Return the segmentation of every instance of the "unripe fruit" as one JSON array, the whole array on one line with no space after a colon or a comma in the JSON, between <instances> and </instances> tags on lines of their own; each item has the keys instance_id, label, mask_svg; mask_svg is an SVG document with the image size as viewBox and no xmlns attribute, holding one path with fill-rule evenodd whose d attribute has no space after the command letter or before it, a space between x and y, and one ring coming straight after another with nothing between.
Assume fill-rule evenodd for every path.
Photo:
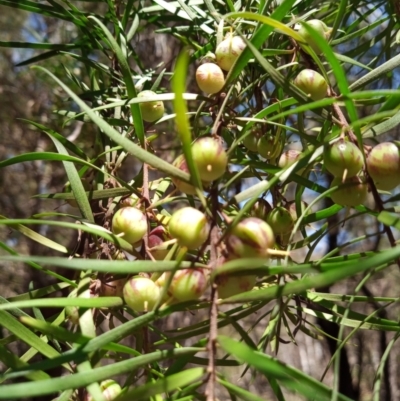
<instances>
[{"instance_id":1,"label":"unripe fruit","mask_svg":"<svg viewBox=\"0 0 400 401\"><path fill-rule=\"evenodd\" d=\"M244 138L242 142L243 144L249 151L256 152L258 151L258 143L260 138L259 135L258 135L254 133L250 133Z\"/></svg>"},{"instance_id":2,"label":"unripe fruit","mask_svg":"<svg viewBox=\"0 0 400 401\"><path fill-rule=\"evenodd\" d=\"M277 154L280 149L279 148L279 144L274 142L274 138L270 135L265 135L260 138L257 145L257 152L263 157L267 159L275 158Z\"/></svg>"},{"instance_id":3,"label":"unripe fruit","mask_svg":"<svg viewBox=\"0 0 400 401\"><path fill-rule=\"evenodd\" d=\"M308 21L306 23L316 30L320 35L326 39L328 39L330 35L331 29L322 21L316 19ZM322 51L316 43L314 39L313 35L309 34L303 25L302 25L298 31L299 35L303 37L305 43L307 43L314 51L318 55L322 53Z\"/></svg>"},{"instance_id":4,"label":"unripe fruit","mask_svg":"<svg viewBox=\"0 0 400 401\"><path fill-rule=\"evenodd\" d=\"M100 288L100 296L111 297L123 297L123 289L128 279L124 278L123 279L119 279L102 283L101 287Z\"/></svg>"},{"instance_id":5,"label":"unripe fruit","mask_svg":"<svg viewBox=\"0 0 400 401\"><path fill-rule=\"evenodd\" d=\"M123 289L123 296L126 303L131 309L137 312L144 312L151 311L154 307L158 301L160 297L160 289L151 279L144 277L134 277L129 280L125 285Z\"/></svg>"},{"instance_id":6,"label":"unripe fruit","mask_svg":"<svg viewBox=\"0 0 400 401\"><path fill-rule=\"evenodd\" d=\"M116 381L110 379L101 382L100 385L101 390L106 401L111 401L115 399L121 392L122 390L120 386ZM88 401L92 401L93 400L91 396L89 394Z\"/></svg>"},{"instance_id":7,"label":"unripe fruit","mask_svg":"<svg viewBox=\"0 0 400 401\"><path fill-rule=\"evenodd\" d=\"M229 71L245 48L246 44L243 39L239 36L233 36L229 34L227 38L222 41L216 48L216 59L219 66L225 71Z\"/></svg>"},{"instance_id":8,"label":"unripe fruit","mask_svg":"<svg viewBox=\"0 0 400 401\"><path fill-rule=\"evenodd\" d=\"M294 223L293 219L290 213L286 208L280 206L275 208L269 213L267 218L267 222L271 227L275 235L281 235L289 233L293 229Z\"/></svg>"},{"instance_id":9,"label":"unripe fruit","mask_svg":"<svg viewBox=\"0 0 400 401\"><path fill-rule=\"evenodd\" d=\"M251 217L255 217L260 219L266 221L268 215L272 209L271 205L264 199L263 198L259 198L252 207L249 213Z\"/></svg>"},{"instance_id":10,"label":"unripe fruit","mask_svg":"<svg viewBox=\"0 0 400 401\"><path fill-rule=\"evenodd\" d=\"M268 250L274 246L275 241L274 234L270 226L262 220L254 217L250 217L243 220L236 225L231 231L227 237L226 243L228 250L228 256L230 259L241 258L265 258L269 255Z\"/></svg>"},{"instance_id":11,"label":"unripe fruit","mask_svg":"<svg viewBox=\"0 0 400 401\"><path fill-rule=\"evenodd\" d=\"M328 86L326 81L322 75L315 71L310 69L303 69L297 76L294 81L295 85L309 96L314 101L320 100L326 97L327 93Z\"/></svg>"},{"instance_id":12,"label":"unripe fruit","mask_svg":"<svg viewBox=\"0 0 400 401\"><path fill-rule=\"evenodd\" d=\"M340 140L330 145L325 147L323 159L324 159L324 165L329 172L335 176L342 178L347 169L346 177L352 177L358 174L361 170L363 166L363 156L361 150L353 143L344 140Z\"/></svg>"},{"instance_id":13,"label":"unripe fruit","mask_svg":"<svg viewBox=\"0 0 400 401\"><path fill-rule=\"evenodd\" d=\"M385 142L375 146L371 151L367 159L367 168L368 172L378 189L390 191L400 184L400 149L393 143L389 142Z\"/></svg>"},{"instance_id":14,"label":"unripe fruit","mask_svg":"<svg viewBox=\"0 0 400 401\"><path fill-rule=\"evenodd\" d=\"M226 274L224 275L219 275L216 280L218 287L218 296L223 299L245 292L250 291L254 286L256 282L256 275L251 275L231 276Z\"/></svg>"},{"instance_id":15,"label":"unripe fruit","mask_svg":"<svg viewBox=\"0 0 400 401\"><path fill-rule=\"evenodd\" d=\"M196 195L196 190L194 186L179 179L174 177L172 177L172 181L177 188L177 189L186 194L191 195ZM174 166L187 173L189 173L189 170L186 161L185 156L182 154L175 159L173 163ZM208 187L209 183L205 181L202 181L203 187L203 189Z\"/></svg>"},{"instance_id":16,"label":"unripe fruit","mask_svg":"<svg viewBox=\"0 0 400 401\"><path fill-rule=\"evenodd\" d=\"M174 238L176 238L179 245L191 249L195 249L201 246L208 239L209 227L206 216L203 213L196 209L191 207L185 207L178 210L172 215L168 226L170 235Z\"/></svg>"},{"instance_id":17,"label":"unripe fruit","mask_svg":"<svg viewBox=\"0 0 400 401\"><path fill-rule=\"evenodd\" d=\"M120 209L114 214L112 222L112 232L116 235L123 233L122 238L131 244L134 245L143 238L146 233L148 228L146 216L138 209L133 207L125 207Z\"/></svg>"},{"instance_id":18,"label":"unripe fruit","mask_svg":"<svg viewBox=\"0 0 400 401\"><path fill-rule=\"evenodd\" d=\"M172 280L171 284L169 288L169 293L176 299L181 302L199 299L201 295L205 292L208 284L207 279L202 269L183 269L177 271L174 276Z\"/></svg>"},{"instance_id":19,"label":"unripe fruit","mask_svg":"<svg viewBox=\"0 0 400 401\"><path fill-rule=\"evenodd\" d=\"M356 206L364 203L367 197L367 185L358 177L351 177L347 179L342 184L342 178L337 177L332 180L331 188L339 185L339 188L330 195L333 202L339 205L346 206Z\"/></svg>"},{"instance_id":20,"label":"unripe fruit","mask_svg":"<svg viewBox=\"0 0 400 401\"><path fill-rule=\"evenodd\" d=\"M201 179L208 182L219 179L225 172L228 164L228 157L226 152L223 147L222 143L217 139L210 137L202 137L195 142L192 146L192 154L194 162L197 166L199 174Z\"/></svg>"},{"instance_id":21,"label":"unripe fruit","mask_svg":"<svg viewBox=\"0 0 400 401\"><path fill-rule=\"evenodd\" d=\"M164 104L161 100L152 101L140 103L140 107L143 120L147 122L153 122L163 117L164 111ZM136 97L143 99L150 98L157 95L154 91L146 90L139 93Z\"/></svg>"},{"instance_id":22,"label":"unripe fruit","mask_svg":"<svg viewBox=\"0 0 400 401\"><path fill-rule=\"evenodd\" d=\"M222 89L225 84L225 79L224 74L220 67L213 63L206 63L199 66L196 71L196 81L200 89L205 92L209 94L213 94L217 93Z\"/></svg>"}]
</instances>

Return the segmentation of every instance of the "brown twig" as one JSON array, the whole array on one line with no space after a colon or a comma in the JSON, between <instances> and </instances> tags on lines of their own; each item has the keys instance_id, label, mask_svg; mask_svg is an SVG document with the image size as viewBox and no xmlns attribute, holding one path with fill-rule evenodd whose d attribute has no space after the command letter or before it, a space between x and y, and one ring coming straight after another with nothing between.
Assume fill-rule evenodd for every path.
<instances>
[{"instance_id":1,"label":"brown twig","mask_svg":"<svg viewBox=\"0 0 400 401\"><path fill-rule=\"evenodd\" d=\"M218 298L218 291L217 284L214 282L211 287L210 325L208 345L207 347L208 351L209 364L208 365L208 374L205 394L207 401L215 401L216 366L215 362L216 358L218 327L218 308L217 304ZM219 231L217 223L218 207L218 189L215 185L211 192L212 208L213 219L211 224L210 243L210 268L212 272L218 265L219 260L217 247Z\"/></svg>"}]
</instances>

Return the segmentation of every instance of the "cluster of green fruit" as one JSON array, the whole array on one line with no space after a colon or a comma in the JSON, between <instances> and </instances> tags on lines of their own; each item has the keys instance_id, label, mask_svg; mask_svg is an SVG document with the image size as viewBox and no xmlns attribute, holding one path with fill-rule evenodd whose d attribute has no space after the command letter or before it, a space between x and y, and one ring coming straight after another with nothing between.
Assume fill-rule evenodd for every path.
<instances>
[{"instance_id":1,"label":"cluster of green fruit","mask_svg":"<svg viewBox=\"0 0 400 401\"><path fill-rule=\"evenodd\" d=\"M356 206L365 202L368 188L365 177L366 171L380 190L390 190L400 184L400 150L394 143L383 143L374 147L366 157L357 145L347 140L342 134L338 140L325 146L323 156L323 166L333 175L331 199L336 203L345 206ZM170 249L173 244L190 252L205 251L209 243L210 223L206 214L192 207L185 207L173 212L166 227L159 225L151 230L145 211L137 206L136 202L121 202L112 220L112 231L136 248L142 245L143 239L147 234L148 255L155 260L172 259L176 250ZM223 237L224 261L242 258L269 258L275 245L284 249L292 235L297 217L297 208L294 202L279 201L273 209L265 199L259 199L252 207L250 215L232 227L226 227L227 231ZM200 299L209 285L210 275L206 269L195 268L180 270L174 274L167 272L150 276L141 275L127 279L118 279L103 286L102 294L123 296L127 304L136 312L151 311L155 306L165 302L186 301ZM219 93L225 85L224 71L229 71L245 48L245 41L240 37L229 34L216 48L215 63L206 62L196 70L196 78L199 88L209 94ZM204 190L210 189L212 183L224 176L228 165L229 158L221 139L215 136L202 136L194 142L191 149L192 157ZM253 152L285 169L301 159L302 153L296 150L284 150L285 139L269 134L262 134L255 126L241 141L248 151ZM293 82L313 100L319 100L327 96L328 83L320 74L310 69L303 69ZM225 298L253 288L256 282L256 275L221 275L216 278L219 296ZM143 119L149 123L158 120L164 115L164 103L154 99L155 93L151 91L144 91L138 94ZM200 189L189 183L173 177L172 181L178 190L188 195L198 195ZM330 30L322 21L313 20L308 22L322 37L329 38ZM301 27L299 33L307 44L318 54L322 52L307 30ZM185 156L181 154L174 160L173 165L184 172L190 173ZM303 201L300 206L302 214L307 206Z\"/></svg>"}]
</instances>

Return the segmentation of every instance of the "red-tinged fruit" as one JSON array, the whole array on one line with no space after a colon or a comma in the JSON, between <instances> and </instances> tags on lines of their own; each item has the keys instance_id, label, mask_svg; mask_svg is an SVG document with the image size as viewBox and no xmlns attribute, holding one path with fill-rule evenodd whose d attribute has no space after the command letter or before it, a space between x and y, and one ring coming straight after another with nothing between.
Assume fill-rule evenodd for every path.
<instances>
[{"instance_id":1,"label":"red-tinged fruit","mask_svg":"<svg viewBox=\"0 0 400 401\"><path fill-rule=\"evenodd\" d=\"M194 162L197 166L200 177L203 181L210 182L216 180L223 176L226 170L228 162L228 157L220 140L209 137L202 137L195 142L192 146L192 154Z\"/></svg>"},{"instance_id":2,"label":"red-tinged fruit","mask_svg":"<svg viewBox=\"0 0 400 401\"><path fill-rule=\"evenodd\" d=\"M180 246L189 248L190 249L197 249L207 240L209 231L209 225L206 217L203 213L196 209L191 207L185 207L174 212L170 219L168 227L170 235L177 240L177 242Z\"/></svg>"},{"instance_id":3,"label":"red-tinged fruit","mask_svg":"<svg viewBox=\"0 0 400 401\"><path fill-rule=\"evenodd\" d=\"M243 220L236 225L227 236L226 243L228 251L228 256L230 259L243 258L267 258L269 255L269 250L275 245L275 237L272 228L264 221L258 218L252 217Z\"/></svg>"},{"instance_id":4,"label":"red-tinged fruit","mask_svg":"<svg viewBox=\"0 0 400 401\"><path fill-rule=\"evenodd\" d=\"M246 44L243 39L239 36L233 36L229 33L226 38L217 46L215 54L218 65L225 71L229 71L245 48Z\"/></svg>"},{"instance_id":5,"label":"red-tinged fruit","mask_svg":"<svg viewBox=\"0 0 400 401\"><path fill-rule=\"evenodd\" d=\"M294 222L295 222L298 220L299 216L297 212L296 202L294 201L290 201L286 206L286 208L289 212ZM308 206L307 202L301 201L299 207L300 205L300 212L302 215ZM307 216L309 213L308 211Z\"/></svg>"},{"instance_id":6,"label":"red-tinged fruit","mask_svg":"<svg viewBox=\"0 0 400 401\"><path fill-rule=\"evenodd\" d=\"M144 236L147 232L148 226L146 216L138 209L134 207L125 207L120 209L114 214L112 222L112 231L115 235L124 234L120 236L132 245L136 245Z\"/></svg>"},{"instance_id":7,"label":"red-tinged fruit","mask_svg":"<svg viewBox=\"0 0 400 401\"><path fill-rule=\"evenodd\" d=\"M154 101L149 101L140 103L140 107L143 120L147 122L153 122L163 117L164 113L164 103L158 99ZM148 90L146 90L139 93L137 97L141 99L147 99L156 96L155 92Z\"/></svg>"},{"instance_id":8,"label":"red-tinged fruit","mask_svg":"<svg viewBox=\"0 0 400 401\"><path fill-rule=\"evenodd\" d=\"M338 177L334 178L331 184L331 188L338 186L340 187L330 195L333 202L339 205L344 206L356 206L364 203L366 199L368 194L367 189L367 185L361 178L357 177L351 177L342 182L342 178Z\"/></svg>"},{"instance_id":9,"label":"red-tinged fruit","mask_svg":"<svg viewBox=\"0 0 400 401\"><path fill-rule=\"evenodd\" d=\"M158 226L151 231L148 238L148 243L149 251L155 260L164 260L169 252L168 246L164 246L166 241L170 240L169 239L165 229L163 226Z\"/></svg>"},{"instance_id":10,"label":"red-tinged fruit","mask_svg":"<svg viewBox=\"0 0 400 401\"><path fill-rule=\"evenodd\" d=\"M174 276L172 280L171 284L169 288L169 293L177 300L181 302L199 299L203 294L207 288L208 282L206 275L202 269L183 269L177 271Z\"/></svg>"},{"instance_id":11,"label":"red-tinged fruit","mask_svg":"<svg viewBox=\"0 0 400 401\"><path fill-rule=\"evenodd\" d=\"M340 139L331 145L325 146L323 157L324 165L328 171L336 177L352 177L358 174L361 170L363 166L363 156L361 150L354 144L345 140Z\"/></svg>"},{"instance_id":12,"label":"red-tinged fruit","mask_svg":"<svg viewBox=\"0 0 400 401\"><path fill-rule=\"evenodd\" d=\"M294 222L292 217L290 213L287 209L281 206L275 208L269 213L267 218L267 222L270 226L275 234L276 235L282 235L291 232L294 226Z\"/></svg>"},{"instance_id":13,"label":"red-tinged fruit","mask_svg":"<svg viewBox=\"0 0 400 401\"><path fill-rule=\"evenodd\" d=\"M385 142L375 146L371 151L367 159L367 169L370 176L374 182L377 189L389 191L400 185L400 149L393 143L389 142Z\"/></svg>"},{"instance_id":14,"label":"red-tinged fruit","mask_svg":"<svg viewBox=\"0 0 400 401\"><path fill-rule=\"evenodd\" d=\"M124 278L123 279L119 279L110 281L107 281L103 282L100 288L100 296L111 297L123 297L123 289L128 279Z\"/></svg>"},{"instance_id":15,"label":"red-tinged fruit","mask_svg":"<svg viewBox=\"0 0 400 401\"><path fill-rule=\"evenodd\" d=\"M308 25L310 25L313 29L317 31L319 35L327 39L329 38L332 29L328 27L323 21L316 19L312 20L306 21ZM309 45L314 51L318 55L322 53L322 49L318 46L312 34L309 33L303 25L302 25L298 31L299 35L303 38L305 43ZM307 49L304 49L307 53Z\"/></svg>"},{"instance_id":16,"label":"red-tinged fruit","mask_svg":"<svg viewBox=\"0 0 400 401\"><path fill-rule=\"evenodd\" d=\"M315 71L310 69L303 69L297 76L294 81L294 84L300 89L308 95L311 99L315 101L326 98L328 86L326 81L322 75Z\"/></svg>"},{"instance_id":17,"label":"red-tinged fruit","mask_svg":"<svg viewBox=\"0 0 400 401\"><path fill-rule=\"evenodd\" d=\"M131 309L137 312L144 312L151 311L157 303L160 297L160 289L151 279L144 277L133 277L126 283L123 289L123 296L126 303Z\"/></svg>"},{"instance_id":18,"label":"red-tinged fruit","mask_svg":"<svg viewBox=\"0 0 400 401\"><path fill-rule=\"evenodd\" d=\"M218 297L222 299L228 298L235 295L252 290L255 285L256 281L256 275L244 275L236 276L224 274L225 275L220 275L216 278L216 282L218 287Z\"/></svg>"},{"instance_id":19,"label":"red-tinged fruit","mask_svg":"<svg viewBox=\"0 0 400 401\"><path fill-rule=\"evenodd\" d=\"M200 89L205 92L209 94L213 94L217 93L221 91L225 84L225 79L224 74L220 67L213 63L206 63L199 66L196 71L196 81Z\"/></svg>"}]
</instances>

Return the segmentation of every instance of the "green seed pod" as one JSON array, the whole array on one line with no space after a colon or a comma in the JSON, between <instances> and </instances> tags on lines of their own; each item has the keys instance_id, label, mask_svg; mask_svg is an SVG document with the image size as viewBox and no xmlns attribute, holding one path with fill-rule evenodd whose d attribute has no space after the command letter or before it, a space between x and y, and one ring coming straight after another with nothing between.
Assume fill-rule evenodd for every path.
<instances>
[{"instance_id":1,"label":"green seed pod","mask_svg":"<svg viewBox=\"0 0 400 401\"><path fill-rule=\"evenodd\" d=\"M385 142L375 146L371 151L367 159L367 168L368 172L378 189L390 191L400 184L400 149L393 143L389 142Z\"/></svg>"},{"instance_id":2,"label":"green seed pod","mask_svg":"<svg viewBox=\"0 0 400 401\"><path fill-rule=\"evenodd\" d=\"M221 91L225 84L225 79L224 74L220 67L213 63L206 63L199 66L196 71L196 81L200 89L205 92L209 94L213 94L217 93Z\"/></svg>"},{"instance_id":3,"label":"green seed pod","mask_svg":"<svg viewBox=\"0 0 400 401\"><path fill-rule=\"evenodd\" d=\"M120 209L114 214L112 222L112 232L116 235L123 233L122 238L128 242L133 245L137 244L144 236L147 232L148 226L146 217L139 209L132 207L125 207Z\"/></svg>"},{"instance_id":4,"label":"green seed pod","mask_svg":"<svg viewBox=\"0 0 400 401\"><path fill-rule=\"evenodd\" d=\"M358 176L347 178L342 184L342 178L338 177L334 178L332 182L331 187L332 188L339 185L339 188L330 195L333 202L339 205L344 206L356 206L364 203L367 197L367 187L366 183L362 181Z\"/></svg>"},{"instance_id":5,"label":"green seed pod","mask_svg":"<svg viewBox=\"0 0 400 401\"><path fill-rule=\"evenodd\" d=\"M243 220L236 225L227 236L226 243L230 259L243 258L265 258L269 256L268 250L274 246L275 242L274 234L272 228L267 223L260 219L254 217L250 217Z\"/></svg>"},{"instance_id":6,"label":"green seed pod","mask_svg":"<svg viewBox=\"0 0 400 401\"><path fill-rule=\"evenodd\" d=\"M194 162L197 166L200 177L203 180L209 182L216 180L223 176L226 170L228 162L228 156L220 141L211 137L202 137L195 142L192 146L192 154Z\"/></svg>"},{"instance_id":7,"label":"green seed pod","mask_svg":"<svg viewBox=\"0 0 400 401\"><path fill-rule=\"evenodd\" d=\"M321 55L322 51L316 43L314 37L310 34L308 32L303 25L302 25L298 31L299 35L303 37L305 43L307 43L314 51L317 55ZM331 29L322 21L316 19L308 21L306 23L316 30L320 35L326 39L328 39L330 35Z\"/></svg>"},{"instance_id":8,"label":"green seed pod","mask_svg":"<svg viewBox=\"0 0 400 401\"><path fill-rule=\"evenodd\" d=\"M246 44L243 39L239 36L233 36L229 34L226 39L225 39L217 46L215 55L218 64L224 71L229 71L245 48Z\"/></svg>"},{"instance_id":9,"label":"green seed pod","mask_svg":"<svg viewBox=\"0 0 400 401\"><path fill-rule=\"evenodd\" d=\"M297 76L294 81L294 84L305 93L314 101L320 100L326 97L327 93L328 86L326 81L322 75L315 71L310 69L303 69Z\"/></svg>"},{"instance_id":10,"label":"green seed pod","mask_svg":"<svg viewBox=\"0 0 400 401\"><path fill-rule=\"evenodd\" d=\"M346 177L352 177L358 174L361 170L363 166L363 156L361 150L354 144L345 140L340 140L326 147L325 145L323 158L324 160L324 165L329 172L335 176L342 178L347 170Z\"/></svg>"},{"instance_id":11,"label":"green seed pod","mask_svg":"<svg viewBox=\"0 0 400 401\"><path fill-rule=\"evenodd\" d=\"M255 217L260 219L264 221L266 221L268 214L271 212L272 208L268 201L262 198L259 198L254 204L251 209L249 213L251 217Z\"/></svg>"},{"instance_id":12,"label":"green seed pod","mask_svg":"<svg viewBox=\"0 0 400 401\"><path fill-rule=\"evenodd\" d=\"M257 152L258 150L258 143L260 138L259 135L258 135L254 133L250 133L244 138L242 142L245 147L250 151L253 152Z\"/></svg>"},{"instance_id":13,"label":"green seed pod","mask_svg":"<svg viewBox=\"0 0 400 401\"><path fill-rule=\"evenodd\" d=\"M300 151L296 150L289 150L284 152L283 152L278 162L278 166L283 169L289 168L291 166L300 159L302 154ZM305 169L302 169L298 171L299 175Z\"/></svg>"},{"instance_id":14,"label":"green seed pod","mask_svg":"<svg viewBox=\"0 0 400 401\"><path fill-rule=\"evenodd\" d=\"M160 297L160 289L151 279L144 277L133 277L126 283L123 289L123 296L126 303L131 309L137 312L144 312L151 311L154 307L158 301Z\"/></svg>"},{"instance_id":15,"label":"green seed pod","mask_svg":"<svg viewBox=\"0 0 400 401\"><path fill-rule=\"evenodd\" d=\"M196 209L191 207L185 207L178 210L172 215L168 226L170 235L174 238L176 238L179 245L191 249L197 249L208 239L209 227L206 216L203 213Z\"/></svg>"},{"instance_id":16,"label":"green seed pod","mask_svg":"<svg viewBox=\"0 0 400 401\"><path fill-rule=\"evenodd\" d=\"M153 122L163 117L164 113L164 103L159 100L155 100L157 101L152 101L140 103L140 107L142 115L143 120L147 122ZM157 95L154 91L146 90L139 93L137 97L141 99L150 98Z\"/></svg>"}]
</instances>

